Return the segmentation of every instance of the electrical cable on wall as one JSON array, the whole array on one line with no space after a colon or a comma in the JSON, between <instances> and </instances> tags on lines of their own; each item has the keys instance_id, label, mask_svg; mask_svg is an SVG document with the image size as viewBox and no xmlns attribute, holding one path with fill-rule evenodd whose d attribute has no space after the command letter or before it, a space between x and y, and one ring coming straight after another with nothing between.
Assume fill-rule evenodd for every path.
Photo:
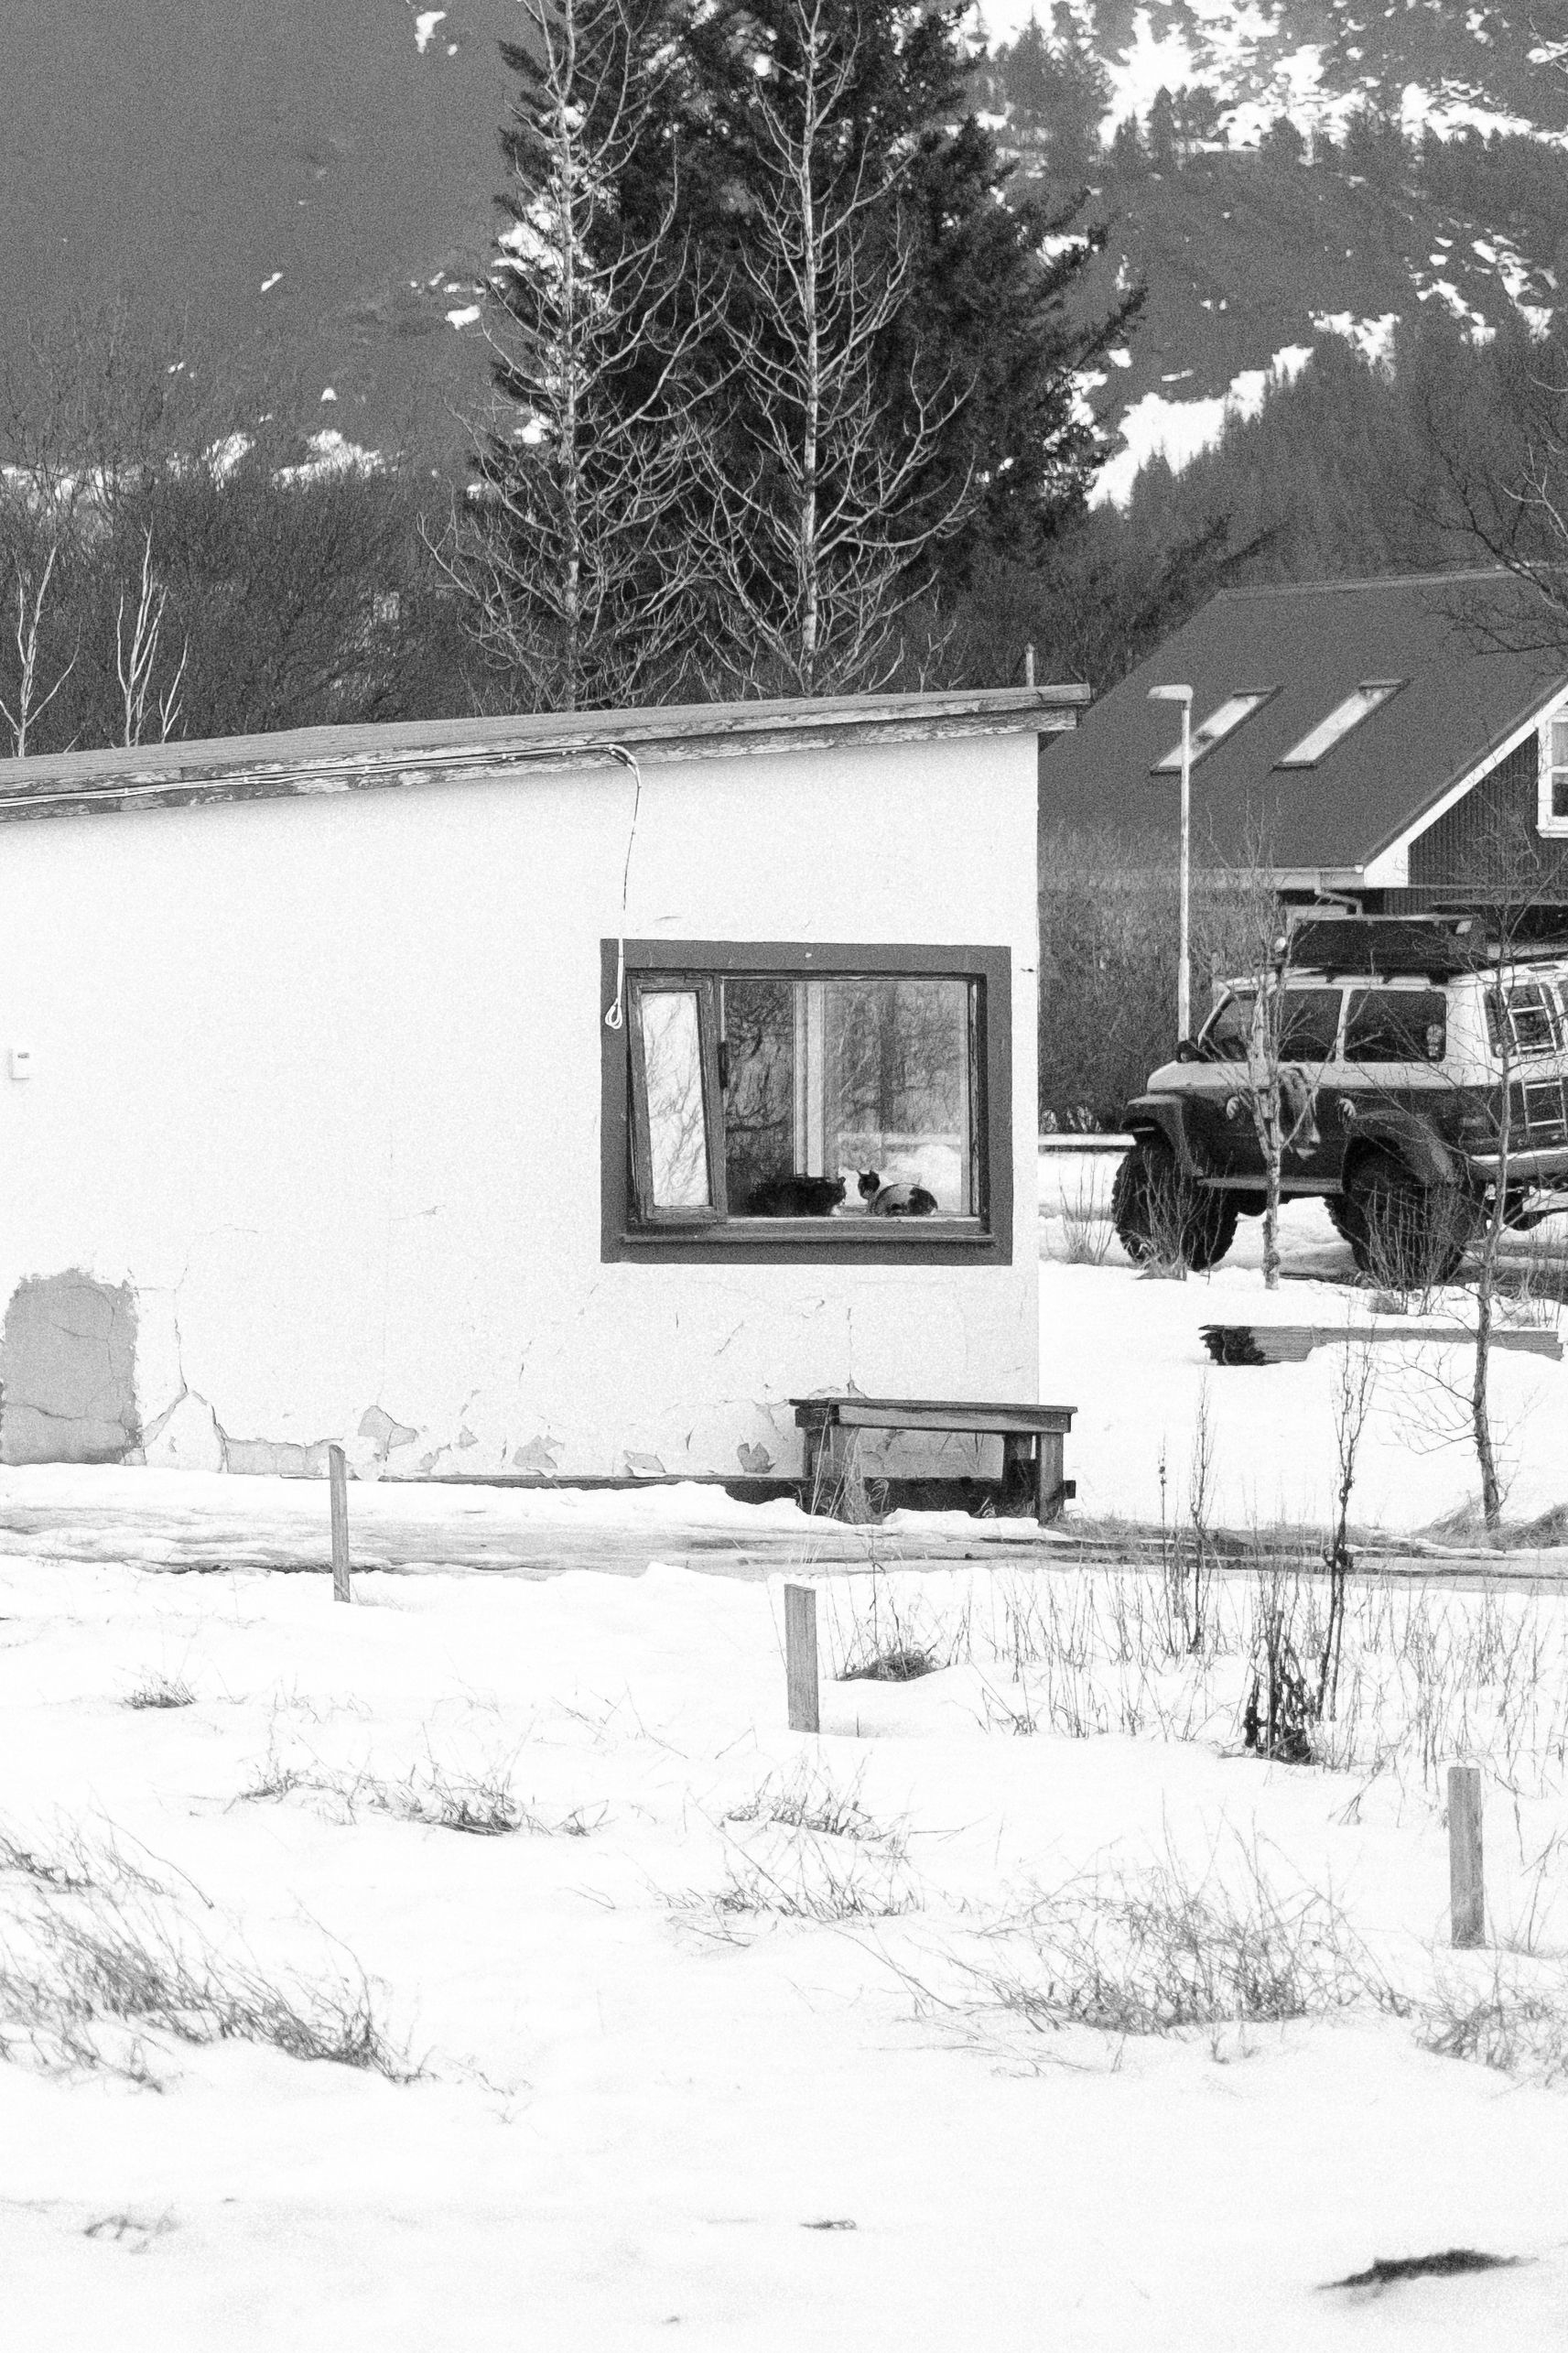
<instances>
[{"instance_id":1,"label":"electrical cable on wall","mask_svg":"<svg viewBox=\"0 0 1568 2353\"><path fill-rule=\"evenodd\" d=\"M612 1002L604 1014L604 1025L612 1030L621 1029L624 1021L625 952L630 870L640 810L642 782L639 764L630 750L617 743L607 743L600 747L632 773L634 782L634 798L624 863L615 989Z\"/></svg>"}]
</instances>

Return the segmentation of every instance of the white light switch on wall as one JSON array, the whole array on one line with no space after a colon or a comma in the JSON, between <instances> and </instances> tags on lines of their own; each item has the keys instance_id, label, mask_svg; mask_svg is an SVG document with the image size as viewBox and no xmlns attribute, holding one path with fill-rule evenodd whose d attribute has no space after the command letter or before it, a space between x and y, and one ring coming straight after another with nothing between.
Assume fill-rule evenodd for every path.
<instances>
[{"instance_id":1,"label":"white light switch on wall","mask_svg":"<svg viewBox=\"0 0 1568 2353\"><path fill-rule=\"evenodd\" d=\"M33 1059L30 1048L14 1046L9 1050L9 1075L13 1080L25 1080L31 1077L33 1070Z\"/></svg>"}]
</instances>

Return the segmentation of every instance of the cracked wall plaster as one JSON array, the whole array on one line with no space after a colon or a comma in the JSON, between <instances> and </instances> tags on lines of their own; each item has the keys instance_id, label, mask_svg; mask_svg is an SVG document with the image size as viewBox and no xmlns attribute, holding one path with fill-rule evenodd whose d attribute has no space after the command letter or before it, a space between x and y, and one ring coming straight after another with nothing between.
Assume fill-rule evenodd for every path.
<instances>
[{"instance_id":1,"label":"cracked wall plaster","mask_svg":"<svg viewBox=\"0 0 1568 2353\"><path fill-rule=\"evenodd\" d=\"M188 1391L148 1428L143 1442L143 1459L151 1468L216 1471L230 1468L224 1437L210 1403Z\"/></svg>"},{"instance_id":2,"label":"cracked wall plaster","mask_svg":"<svg viewBox=\"0 0 1568 2353\"><path fill-rule=\"evenodd\" d=\"M112 1286L75 1269L22 1281L12 1295L0 1335L0 1461L9 1466L35 1462L119 1462L135 1448L139 1438L135 1395L137 1301L130 1285Z\"/></svg>"},{"instance_id":3,"label":"cracked wall plaster","mask_svg":"<svg viewBox=\"0 0 1568 2353\"><path fill-rule=\"evenodd\" d=\"M224 1435L224 1468L233 1473L301 1479L326 1478L330 1439L304 1442L258 1438L240 1439Z\"/></svg>"}]
</instances>

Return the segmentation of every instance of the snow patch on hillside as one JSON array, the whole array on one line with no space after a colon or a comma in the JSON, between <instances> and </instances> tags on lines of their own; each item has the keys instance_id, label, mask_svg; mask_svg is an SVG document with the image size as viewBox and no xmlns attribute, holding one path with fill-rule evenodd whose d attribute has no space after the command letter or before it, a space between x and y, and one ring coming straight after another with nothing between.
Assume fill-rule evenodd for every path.
<instances>
[{"instance_id":1,"label":"snow patch on hillside","mask_svg":"<svg viewBox=\"0 0 1568 2353\"><path fill-rule=\"evenodd\" d=\"M1257 416L1270 392L1296 379L1313 357L1311 346L1291 345L1275 352L1268 367L1241 371L1223 394L1182 402L1151 391L1125 410L1119 426L1123 447L1102 467L1088 498L1091 507L1109 504L1122 509L1130 503L1137 476L1145 465L1159 458L1178 473L1202 452L1217 445L1229 422Z\"/></svg>"},{"instance_id":2,"label":"snow patch on hillside","mask_svg":"<svg viewBox=\"0 0 1568 2353\"><path fill-rule=\"evenodd\" d=\"M1400 321L1400 313L1391 311L1374 317L1357 318L1350 311L1333 312L1312 312L1310 320L1316 332L1336 334L1351 342L1368 363L1391 374L1394 334Z\"/></svg>"}]
</instances>

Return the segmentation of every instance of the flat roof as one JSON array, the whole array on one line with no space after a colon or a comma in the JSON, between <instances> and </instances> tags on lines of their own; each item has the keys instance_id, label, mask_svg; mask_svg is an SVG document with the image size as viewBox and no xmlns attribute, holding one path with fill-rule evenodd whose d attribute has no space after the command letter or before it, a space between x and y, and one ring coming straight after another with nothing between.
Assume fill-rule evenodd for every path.
<instances>
[{"instance_id":1,"label":"flat roof","mask_svg":"<svg viewBox=\"0 0 1568 2353\"><path fill-rule=\"evenodd\" d=\"M515 771L617 769L625 754L646 764L816 749L857 743L882 743L1018 733L1048 734L1071 729L1091 693L1087 685L1060 684L955 693L885 694L342 726L30 757L0 763L0 821L406 786L438 780L459 782Z\"/></svg>"}]
</instances>

